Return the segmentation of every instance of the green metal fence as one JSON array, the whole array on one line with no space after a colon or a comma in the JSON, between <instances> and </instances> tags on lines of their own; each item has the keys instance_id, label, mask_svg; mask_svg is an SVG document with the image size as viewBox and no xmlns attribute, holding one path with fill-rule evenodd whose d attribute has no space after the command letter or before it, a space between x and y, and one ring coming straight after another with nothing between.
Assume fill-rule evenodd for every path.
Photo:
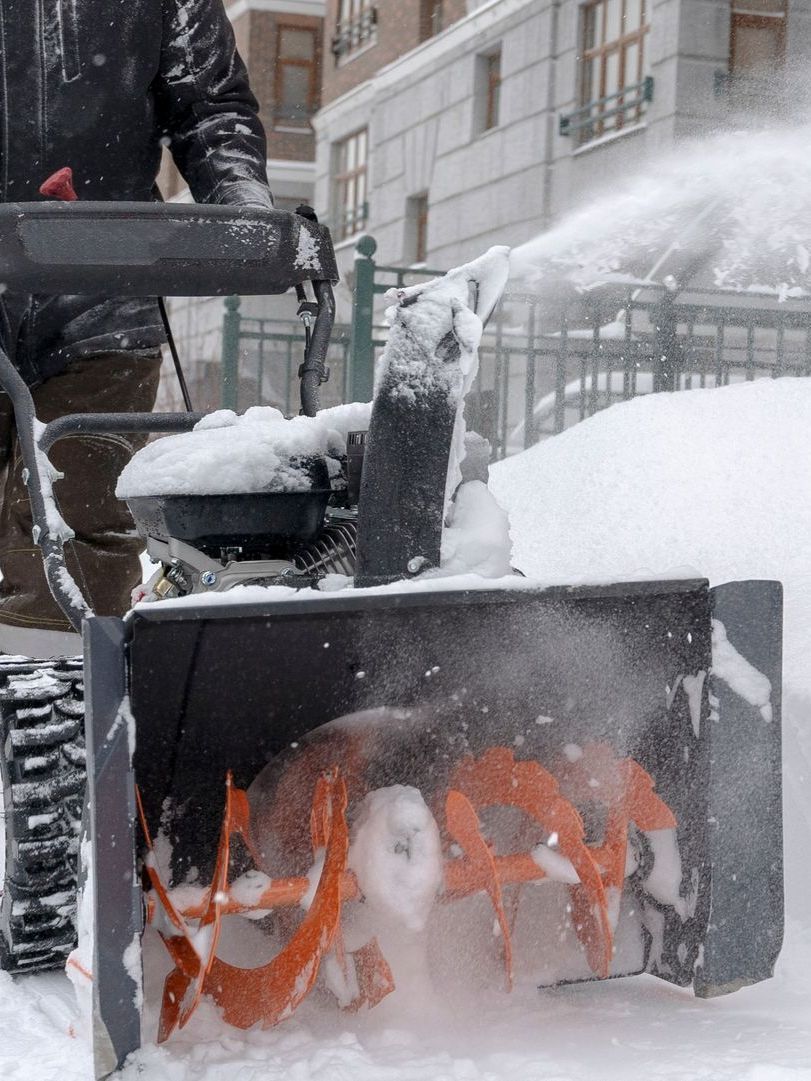
<instances>
[{"instance_id":1,"label":"green metal fence","mask_svg":"<svg viewBox=\"0 0 811 1081\"><path fill-rule=\"evenodd\" d=\"M651 392L722 386L733 382L786 375L811 376L811 304L808 299L780 301L772 295L742 294L694 286L676 292L659 283L610 285L579 295L572 289L506 293L484 333L479 352L479 373L468 399L468 423L491 441L495 457L504 457L555 434L614 403ZM442 271L376 265L373 258L377 247L372 237L362 237L356 249L354 306L351 337L352 377L349 384L355 398L370 398L375 362L385 342L386 328L375 323L375 298L393 286L398 288Z\"/></svg>"},{"instance_id":2,"label":"green metal fence","mask_svg":"<svg viewBox=\"0 0 811 1081\"><path fill-rule=\"evenodd\" d=\"M485 331L479 353L479 375L468 399L468 423L491 441L495 457L503 457L559 432L616 402L651 392L716 386L763 377L811 376L811 304L807 298L781 301L769 295L744 295L694 287L674 292L656 283L610 285L579 295L573 289L505 294ZM298 412L297 373L303 348L303 335L299 323L242 316L239 298L227 298L223 329L222 404L235 409L257 403L274 404L288 415ZM387 338L379 297L392 287L401 288L442 271L377 265L375 239L363 236L357 244L351 324L336 326L329 358L331 377L323 389L323 405L371 399L375 366Z\"/></svg>"},{"instance_id":3,"label":"green metal fence","mask_svg":"<svg viewBox=\"0 0 811 1081\"><path fill-rule=\"evenodd\" d=\"M221 407L237 410L258 404L275 406L288 416L296 414L299 409L299 392L298 369L303 359L304 331L300 321L247 316L242 313L240 296L226 297L222 336ZM335 324L327 360L331 378L322 387L321 398L324 408L347 400L350 367L348 362L350 329L347 325Z\"/></svg>"}]
</instances>

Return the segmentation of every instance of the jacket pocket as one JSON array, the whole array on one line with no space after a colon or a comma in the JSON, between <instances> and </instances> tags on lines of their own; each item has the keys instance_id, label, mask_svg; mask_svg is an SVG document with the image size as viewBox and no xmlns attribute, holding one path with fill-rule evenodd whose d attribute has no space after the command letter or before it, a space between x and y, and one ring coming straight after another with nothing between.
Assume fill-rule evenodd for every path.
<instances>
[{"instance_id":1,"label":"jacket pocket","mask_svg":"<svg viewBox=\"0 0 811 1081\"><path fill-rule=\"evenodd\" d=\"M59 0L59 25L63 76L66 82L70 82L78 78L80 73L79 29L78 25L77 6L78 0Z\"/></svg>"}]
</instances>

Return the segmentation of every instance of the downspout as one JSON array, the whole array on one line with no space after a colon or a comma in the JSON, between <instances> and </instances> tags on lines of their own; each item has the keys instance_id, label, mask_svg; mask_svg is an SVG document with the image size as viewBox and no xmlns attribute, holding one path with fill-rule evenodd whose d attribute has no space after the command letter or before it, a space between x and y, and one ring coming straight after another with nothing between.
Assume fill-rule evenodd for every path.
<instances>
[{"instance_id":1,"label":"downspout","mask_svg":"<svg viewBox=\"0 0 811 1081\"><path fill-rule=\"evenodd\" d=\"M552 0L551 9L550 34L546 103L546 124L544 154L544 169L542 190L541 227L543 232L550 227L552 218L552 194L554 162L553 155L555 128L556 73L558 52L560 11L562 0Z\"/></svg>"}]
</instances>

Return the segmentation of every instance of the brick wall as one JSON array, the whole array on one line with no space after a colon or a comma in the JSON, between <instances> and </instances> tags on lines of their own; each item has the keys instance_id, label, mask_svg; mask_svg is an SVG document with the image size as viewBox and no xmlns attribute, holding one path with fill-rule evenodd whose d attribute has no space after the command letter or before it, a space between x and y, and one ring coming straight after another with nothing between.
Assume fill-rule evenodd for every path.
<instances>
[{"instance_id":1,"label":"brick wall","mask_svg":"<svg viewBox=\"0 0 811 1081\"><path fill-rule=\"evenodd\" d=\"M422 0L407 0L403 2L381 2L375 5L377 22L373 43L362 46L350 54L337 58L332 54L331 43L338 29L341 0L327 0L327 16L325 22L324 53L322 83L322 104L327 104L370 78L383 67L418 46L425 38ZM442 7L443 28L449 26L467 13L466 0L443 0Z\"/></svg>"},{"instance_id":2,"label":"brick wall","mask_svg":"<svg viewBox=\"0 0 811 1081\"><path fill-rule=\"evenodd\" d=\"M260 114L268 137L268 158L307 161L313 160L315 149L313 131L309 127L299 132L284 130L284 125L274 126L273 111L277 94L275 61L279 26L321 31L323 20L301 15L280 15L275 13L255 11L242 16L234 23L235 33L247 39L247 49L240 49L249 71L252 89L260 104ZM317 61L321 63L322 38L319 33ZM242 23L250 24L243 30Z\"/></svg>"}]
</instances>

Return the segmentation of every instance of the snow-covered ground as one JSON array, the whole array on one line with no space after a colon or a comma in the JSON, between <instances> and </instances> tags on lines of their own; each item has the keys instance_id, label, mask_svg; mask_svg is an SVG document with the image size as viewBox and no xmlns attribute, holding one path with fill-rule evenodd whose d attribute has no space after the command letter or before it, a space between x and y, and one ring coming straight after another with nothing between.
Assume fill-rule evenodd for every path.
<instances>
[{"instance_id":1,"label":"snow-covered ground","mask_svg":"<svg viewBox=\"0 0 811 1081\"><path fill-rule=\"evenodd\" d=\"M651 397L616 406L494 469L490 485L511 514L516 566L542 581L603 579L696 570L718 582L739 577L778 577L786 585L785 715L785 807L788 928L786 942L774 980L721 999L702 1001L649 976L542 991L521 985L510 998L499 989L405 1002L399 1014L383 1005L370 1015L353 1017L309 1000L293 1019L268 1033L225 1034L208 1009L201 1010L187 1029L165 1048L145 1047L123 1074L127 1081L277 1081L672 1081L811 1081L811 874L806 857L811 839L811 613L811 573L805 552L811 531L811 472L807 447L811 413L811 380L787 380ZM0 974L0 1077L5 1081L83 1081L92 1075L83 1042L70 1034L74 1008L66 979L55 975L13 980Z\"/></svg>"}]
</instances>

